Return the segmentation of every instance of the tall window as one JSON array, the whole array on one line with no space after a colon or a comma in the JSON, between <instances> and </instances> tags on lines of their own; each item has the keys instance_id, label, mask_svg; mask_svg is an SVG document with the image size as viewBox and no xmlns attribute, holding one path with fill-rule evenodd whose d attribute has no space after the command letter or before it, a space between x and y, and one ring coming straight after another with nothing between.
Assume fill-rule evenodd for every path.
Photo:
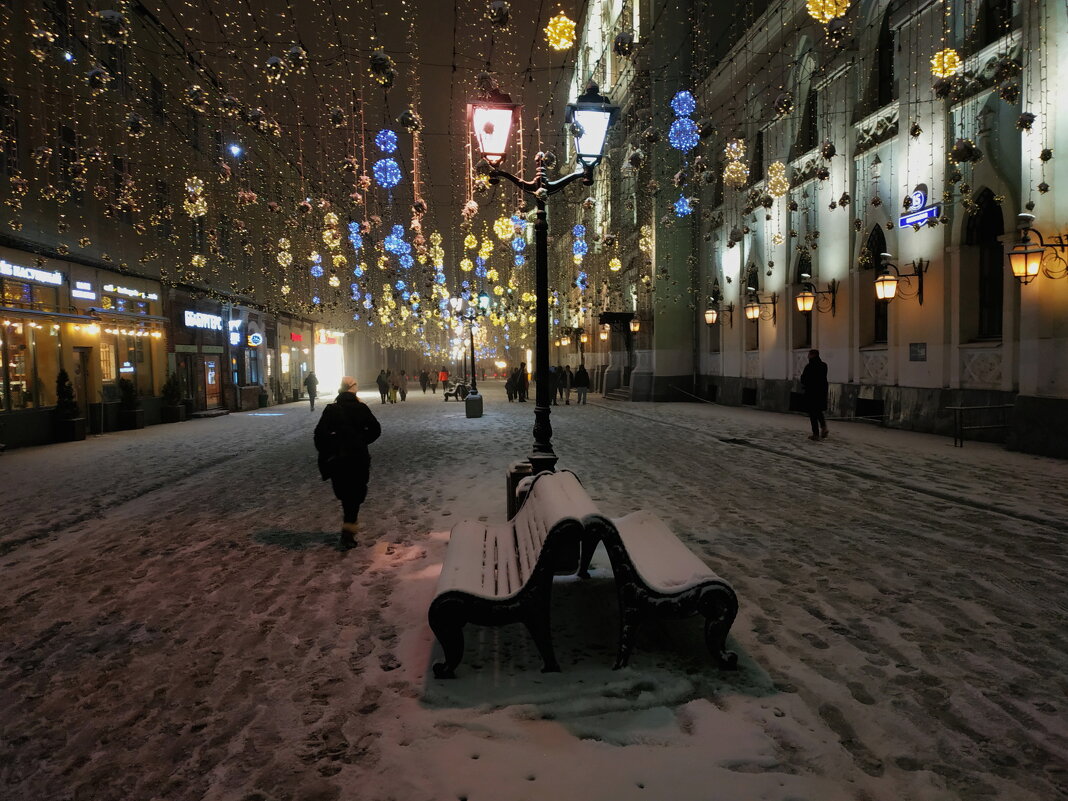
<instances>
[{"instance_id":1,"label":"tall window","mask_svg":"<svg viewBox=\"0 0 1068 801\"><path fill-rule=\"evenodd\" d=\"M897 96L897 89L894 62L895 31L889 26L889 11L883 18L878 41L875 67L876 71L875 81L877 106L882 107L893 101Z\"/></svg>"},{"instance_id":2,"label":"tall window","mask_svg":"<svg viewBox=\"0 0 1068 801\"><path fill-rule=\"evenodd\" d=\"M18 110L18 101L16 97L8 93L5 87L0 86L0 142L0 167L4 176L11 176L19 173L19 126L17 114Z\"/></svg>"},{"instance_id":3,"label":"tall window","mask_svg":"<svg viewBox=\"0 0 1068 801\"><path fill-rule=\"evenodd\" d=\"M741 311L744 319L745 347L747 351L759 350L760 344L760 319L751 320L744 317L745 310L743 306L758 294L760 286L759 281L759 271L754 263L747 268L745 284L745 296Z\"/></svg>"},{"instance_id":4,"label":"tall window","mask_svg":"<svg viewBox=\"0 0 1068 801\"><path fill-rule=\"evenodd\" d=\"M962 258L972 264L962 264L963 287L971 283L977 296L977 317L976 336L981 339L1000 339L1002 335L1003 297L1005 273L1003 248L999 238L1005 233L1001 210L989 189L984 189L976 199L977 211L968 218L966 244L974 247L963 250Z\"/></svg>"},{"instance_id":5,"label":"tall window","mask_svg":"<svg viewBox=\"0 0 1068 801\"><path fill-rule=\"evenodd\" d=\"M153 117L157 122L163 120L165 116L165 109L166 97L163 83L156 76L151 76L150 81L150 93L149 104L152 111Z\"/></svg>"},{"instance_id":6,"label":"tall window","mask_svg":"<svg viewBox=\"0 0 1068 801\"><path fill-rule=\"evenodd\" d=\"M812 346L812 333L814 312L805 313L797 310L796 302L788 301L791 307L790 312L793 322L792 328L793 338L792 347L795 349L808 348ZM811 281L812 273L812 266L810 252L806 249L799 252L794 273L794 297L804 288L806 283Z\"/></svg>"},{"instance_id":7,"label":"tall window","mask_svg":"<svg viewBox=\"0 0 1068 801\"><path fill-rule=\"evenodd\" d=\"M758 131L755 138L753 150L753 156L751 164L749 177L750 183L756 183L763 179L764 175L764 131Z\"/></svg>"},{"instance_id":8,"label":"tall window","mask_svg":"<svg viewBox=\"0 0 1068 801\"><path fill-rule=\"evenodd\" d=\"M977 39L977 44L980 48L993 43L1011 31L1013 12L1013 0L983 0L977 18L974 33Z\"/></svg>"},{"instance_id":9,"label":"tall window","mask_svg":"<svg viewBox=\"0 0 1068 801\"><path fill-rule=\"evenodd\" d=\"M812 150L819 144L817 127L818 93L814 88L810 88L806 96L799 132L795 147L795 152L798 156Z\"/></svg>"}]
</instances>

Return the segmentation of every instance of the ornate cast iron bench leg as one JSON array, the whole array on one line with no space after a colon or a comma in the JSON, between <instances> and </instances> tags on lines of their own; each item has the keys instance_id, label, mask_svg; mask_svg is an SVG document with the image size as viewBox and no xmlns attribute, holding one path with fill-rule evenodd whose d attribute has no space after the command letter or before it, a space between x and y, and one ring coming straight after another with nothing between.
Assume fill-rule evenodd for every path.
<instances>
[{"instance_id":1,"label":"ornate cast iron bench leg","mask_svg":"<svg viewBox=\"0 0 1068 801\"><path fill-rule=\"evenodd\" d=\"M433 664L433 671L436 678L455 678L455 669L462 659L464 648L463 628L466 621L462 602L455 600L447 600L442 602L432 604L428 614L429 624L435 636L441 644L445 655L445 661Z\"/></svg>"},{"instance_id":2,"label":"ornate cast iron bench leg","mask_svg":"<svg viewBox=\"0 0 1068 801\"><path fill-rule=\"evenodd\" d=\"M524 616L523 622L535 643L543 662L542 673L562 671L555 657L551 638L550 611L547 597L544 603L533 605Z\"/></svg>"},{"instance_id":3,"label":"ornate cast iron bench leg","mask_svg":"<svg viewBox=\"0 0 1068 801\"><path fill-rule=\"evenodd\" d=\"M736 669L738 660L737 654L726 649L726 638L737 614L737 601L733 594L721 590L704 594L699 605L699 611L705 618L705 637L706 645L721 669Z\"/></svg>"},{"instance_id":4,"label":"ornate cast iron bench leg","mask_svg":"<svg viewBox=\"0 0 1068 801\"><path fill-rule=\"evenodd\" d=\"M619 613L620 619L619 642L616 662L613 666L613 671L625 667L628 663L636 638L640 617L639 603L635 589L630 584L618 584Z\"/></svg>"}]
</instances>

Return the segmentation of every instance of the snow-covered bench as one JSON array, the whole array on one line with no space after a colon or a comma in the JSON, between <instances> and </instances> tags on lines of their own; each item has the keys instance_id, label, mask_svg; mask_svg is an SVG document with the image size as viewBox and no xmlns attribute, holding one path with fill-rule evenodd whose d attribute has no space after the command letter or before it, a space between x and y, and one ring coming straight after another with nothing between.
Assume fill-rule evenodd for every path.
<instances>
[{"instance_id":1,"label":"snow-covered bench","mask_svg":"<svg viewBox=\"0 0 1068 801\"><path fill-rule=\"evenodd\" d=\"M573 572L578 561L580 541L587 524L598 517L597 509L572 472L564 471L535 475L520 510L505 524L490 525L466 520L454 525L436 592L428 613L430 627L444 650L445 660L432 666L437 678L452 677L464 651L463 626L468 623L496 626L520 621L527 627L544 662L543 672L560 671L553 652L550 629L550 594L553 578L563 560L572 559L568 572Z\"/></svg>"},{"instance_id":2,"label":"snow-covered bench","mask_svg":"<svg viewBox=\"0 0 1068 801\"><path fill-rule=\"evenodd\" d=\"M620 606L620 633L616 669L626 666L633 647L640 618L649 615L680 618L700 614L705 617L705 639L708 649L722 668L734 668L737 664L737 654L726 650L725 641L738 609L737 598L731 586L708 567L655 514L641 510L621 518L593 520L584 536L579 575L587 578L590 560L598 539L603 542L612 565Z\"/></svg>"}]
</instances>

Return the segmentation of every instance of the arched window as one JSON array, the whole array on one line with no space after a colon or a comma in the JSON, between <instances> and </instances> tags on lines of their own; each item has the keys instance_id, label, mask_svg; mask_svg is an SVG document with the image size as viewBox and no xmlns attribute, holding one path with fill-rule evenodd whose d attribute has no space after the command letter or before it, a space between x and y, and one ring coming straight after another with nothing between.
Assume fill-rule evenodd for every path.
<instances>
[{"instance_id":1,"label":"arched window","mask_svg":"<svg viewBox=\"0 0 1068 801\"><path fill-rule=\"evenodd\" d=\"M977 48L982 48L997 41L1011 31L1013 15L1013 0L983 0L980 6L973 30L973 35Z\"/></svg>"},{"instance_id":2,"label":"arched window","mask_svg":"<svg viewBox=\"0 0 1068 801\"><path fill-rule=\"evenodd\" d=\"M968 217L965 240L966 247L962 249L961 282L964 293L971 295L971 302L962 297L963 338L1000 339L1002 335L1003 302L1005 273L1003 248L1000 238L1004 233L1003 214L990 189L983 189L976 198L976 211Z\"/></svg>"},{"instance_id":3,"label":"arched window","mask_svg":"<svg viewBox=\"0 0 1068 801\"><path fill-rule=\"evenodd\" d=\"M759 317L755 320L750 320L745 317L745 304L753 297L758 295L760 288L759 270L755 263L751 263L745 274L743 302L740 310L744 321L745 341L745 350L750 351L760 350L759 335L760 322Z\"/></svg>"},{"instance_id":4,"label":"arched window","mask_svg":"<svg viewBox=\"0 0 1068 801\"><path fill-rule=\"evenodd\" d=\"M792 348L797 349L808 348L812 347L812 334L813 312L805 313L798 310L794 300L789 300L789 311L792 322ZM812 266L811 255L807 248L801 248L798 253L793 276L793 299L803 289L806 283L812 280Z\"/></svg>"},{"instance_id":5,"label":"arched window","mask_svg":"<svg viewBox=\"0 0 1068 801\"><path fill-rule=\"evenodd\" d=\"M881 269L880 255L888 249L882 226L876 225L872 229L858 256L858 273L860 300L860 341L865 344L877 345L888 343L888 302L876 300L874 281Z\"/></svg>"},{"instance_id":6,"label":"arched window","mask_svg":"<svg viewBox=\"0 0 1068 801\"><path fill-rule=\"evenodd\" d=\"M814 87L810 87L806 96L798 134L794 149L794 155L799 156L815 148L819 143L819 136L817 128L818 93Z\"/></svg>"},{"instance_id":7,"label":"arched window","mask_svg":"<svg viewBox=\"0 0 1068 801\"><path fill-rule=\"evenodd\" d=\"M764 179L764 131L758 131L755 137L753 150L753 154L749 176L750 183L756 183Z\"/></svg>"}]
</instances>

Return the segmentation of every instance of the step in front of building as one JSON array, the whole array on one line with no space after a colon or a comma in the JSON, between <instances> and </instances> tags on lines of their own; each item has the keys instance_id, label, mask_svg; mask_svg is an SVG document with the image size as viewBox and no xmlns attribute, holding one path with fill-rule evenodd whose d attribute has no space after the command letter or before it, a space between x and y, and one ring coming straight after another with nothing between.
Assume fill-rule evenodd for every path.
<instances>
[{"instance_id":1,"label":"step in front of building","mask_svg":"<svg viewBox=\"0 0 1068 801\"><path fill-rule=\"evenodd\" d=\"M210 418L222 416L230 414L228 409L212 409L210 410L199 411L191 413L191 419Z\"/></svg>"},{"instance_id":2,"label":"step in front of building","mask_svg":"<svg viewBox=\"0 0 1068 801\"><path fill-rule=\"evenodd\" d=\"M607 391L604 396L607 400L624 401L631 401L631 392L630 387L622 387Z\"/></svg>"}]
</instances>

